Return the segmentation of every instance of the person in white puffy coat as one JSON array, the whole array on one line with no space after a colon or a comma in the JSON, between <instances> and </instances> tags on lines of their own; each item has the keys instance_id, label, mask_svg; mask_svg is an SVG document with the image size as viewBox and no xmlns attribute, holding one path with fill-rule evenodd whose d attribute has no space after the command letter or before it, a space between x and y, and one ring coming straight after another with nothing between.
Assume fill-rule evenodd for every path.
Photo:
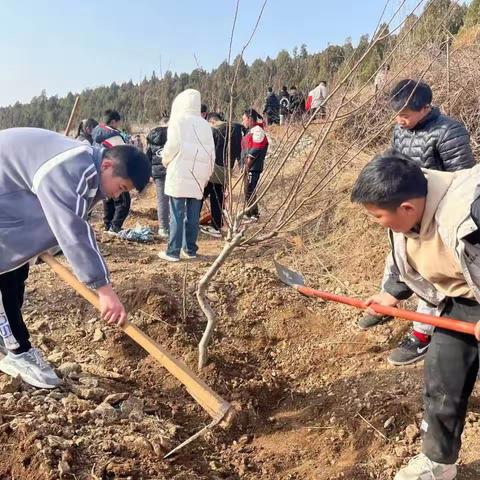
<instances>
[{"instance_id":1,"label":"person in white puffy coat","mask_svg":"<svg viewBox=\"0 0 480 480\"><path fill-rule=\"evenodd\" d=\"M159 254L160 258L170 261L179 261L181 251L186 258L195 258L198 247L196 243L198 235L201 204L204 189L213 171L215 156L215 150L212 130L208 122L201 117L201 93L193 89L187 89L178 95L173 102L167 134L167 140L162 155L162 162L167 169L165 185L165 194L170 197L170 231L167 250Z\"/></svg>"}]
</instances>

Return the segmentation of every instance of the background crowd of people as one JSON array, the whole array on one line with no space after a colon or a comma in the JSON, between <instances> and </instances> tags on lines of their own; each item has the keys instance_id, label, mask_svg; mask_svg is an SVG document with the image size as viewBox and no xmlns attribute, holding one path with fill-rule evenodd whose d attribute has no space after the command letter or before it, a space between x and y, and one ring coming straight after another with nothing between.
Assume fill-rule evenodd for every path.
<instances>
[{"instance_id":1,"label":"background crowd of people","mask_svg":"<svg viewBox=\"0 0 480 480\"><path fill-rule=\"evenodd\" d=\"M282 125L289 122L295 122L301 120L305 115L312 116L314 115L323 120L326 115L326 103L328 96L327 81L321 80L318 85L305 96L296 86L291 86L289 90L286 85L276 94L271 86L267 88L267 94L264 105L263 112L267 125L276 124Z\"/></svg>"},{"instance_id":2,"label":"background crowd of people","mask_svg":"<svg viewBox=\"0 0 480 480\"><path fill-rule=\"evenodd\" d=\"M216 238L221 238L224 214L225 186L228 175L236 166L243 177L246 208L244 222L258 221L259 215L256 193L268 148L268 139L264 129L263 117L253 107L244 111L241 123L233 122L229 125L222 112L210 112L207 105L201 103L201 94L195 89L186 89L175 98L169 117L165 116L146 136L146 154L151 164L153 181L156 189L158 220L158 237L167 240L167 249L159 253L159 257L166 261L176 262L183 258L190 259L195 258L198 249L197 242L199 231ZM83 120L78 127L77 139L84 143L110 149L118 145L132 144L143 151L140 136L132 137L122 130L122 117L116 110L106 110L101 124L91 118ZM119 234L129 213L131 201L129 191L124 191L116 198L107 198L103 201L104 213L104 230L110 234ZM202 207L207 200L209 204L208 212L200 218Z\"/></svg>"}]
</instances>

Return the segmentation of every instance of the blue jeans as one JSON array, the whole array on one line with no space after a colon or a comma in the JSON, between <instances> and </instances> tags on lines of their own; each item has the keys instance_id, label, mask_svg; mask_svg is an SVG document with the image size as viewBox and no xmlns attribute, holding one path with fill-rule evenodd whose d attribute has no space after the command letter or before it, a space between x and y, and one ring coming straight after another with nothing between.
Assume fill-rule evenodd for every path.
<instances>
[{"instance_id":1,"label":"blue jeans","mask_svg":"<svg viewBox=\"0 0 480 480\"><path fill-rule=\"evenodd\" d=\"M201 207L201 200L190 198L180 198L170 197L169 201L170 207L170 228L168 246L166 251L167 255L179 258L181 249L191 255L196 254L198 247L196 243L199 229L199 222Z\"/></svg>"}]
</instances>

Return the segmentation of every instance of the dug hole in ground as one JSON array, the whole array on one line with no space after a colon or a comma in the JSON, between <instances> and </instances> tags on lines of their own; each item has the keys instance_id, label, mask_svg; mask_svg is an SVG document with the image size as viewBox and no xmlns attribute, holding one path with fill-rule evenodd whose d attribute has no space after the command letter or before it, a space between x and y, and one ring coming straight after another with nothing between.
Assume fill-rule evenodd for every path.
<instances>
[{"instance_id":1,"label":"dug hole in ground","mask_svg":"<svg viewBox=\"0 0 480 480\"><path fill-rule=\"evenodd\" d=\"M321 220L256 246L237 249L211 284L209 297L220 318L209 353L211 360L200 376L217 392L241 410L230 430L214 429L166 461L162 455L207 424L211 420L172 376L120 331L101 322L95 310L58 280L46 265L35 266L28 282L25 315L35 344L42 349L64 378L64 384L55 391L37 390L4 375L0 376L0 479L179 479L390 480L399 467L420 450L419 428L422 412L423 363L399 369L387 364L386 357L410 327L399 319L363 333L356 326L361 311L304 297L278 282L272 262L273 257L304 274L310 286L363 298L378 290L387 248L385 233L345 198ZM131 320L149 335L196 370L197 348L205 323L195 298L195 284L221 249L222 242L200 235L200 260L167 265L156 257L165 243L143 244L130 243L102 233L101 208L96 209L93 219L100 247L108 262L116 288L131 313ZM480 478L478 457L479 419L479 393L476 387L470 404L460 459L459 480ZM127 226L146 225L156 228L155 191L153 185L133 202ZM334 192L345 195L369 154L362 155L336 178ZM285 176L294 175L303 154L293 157ZM273 190L260 208L267 208L277 195Z\"/></svg>"}]
</instances>

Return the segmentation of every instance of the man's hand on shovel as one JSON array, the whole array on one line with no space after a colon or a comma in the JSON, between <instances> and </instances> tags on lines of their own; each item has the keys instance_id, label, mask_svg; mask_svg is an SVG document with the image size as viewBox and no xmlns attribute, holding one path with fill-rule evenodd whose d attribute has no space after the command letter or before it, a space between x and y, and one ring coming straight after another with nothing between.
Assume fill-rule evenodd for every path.
<instances>
[{"instance_id":1,"label":"man's hand on shovel","mask_svg":"<svg viewBox=\"0 0 480 480\"><path fill-rule=\"evenodd\" d=\"M365 305L377 304L390 307L394 307L401 301L396 298L390 294L386 292L381 292L377 294L370 297L365 301ZM371 308L367 308L367 312L371 315L380 316L382 315L376 312Z\"/></svg>"},{"instance_id":2,"label":"man's hand on shovel","mask_svg":"<svg viewBox=\"0 0 480 480\"><path fill-rule=\"evenodd\" d=\"M111 284L107 284L97 289L100 305L100 309L101 317L110 325L123 326L127 319L127 313L123 305L114 290Z\"/></svg>"},{"instance_id":3,"label":"man's hand on shovel","mask_svg":"<svg viewBox=\"0 0 480 480\"><path fill-rule=\"evenodd\" d=\"M475 336L478 342L480 342L480 321L477 321L476 325L475 326Z\"/></svg>"}]
</instances>

